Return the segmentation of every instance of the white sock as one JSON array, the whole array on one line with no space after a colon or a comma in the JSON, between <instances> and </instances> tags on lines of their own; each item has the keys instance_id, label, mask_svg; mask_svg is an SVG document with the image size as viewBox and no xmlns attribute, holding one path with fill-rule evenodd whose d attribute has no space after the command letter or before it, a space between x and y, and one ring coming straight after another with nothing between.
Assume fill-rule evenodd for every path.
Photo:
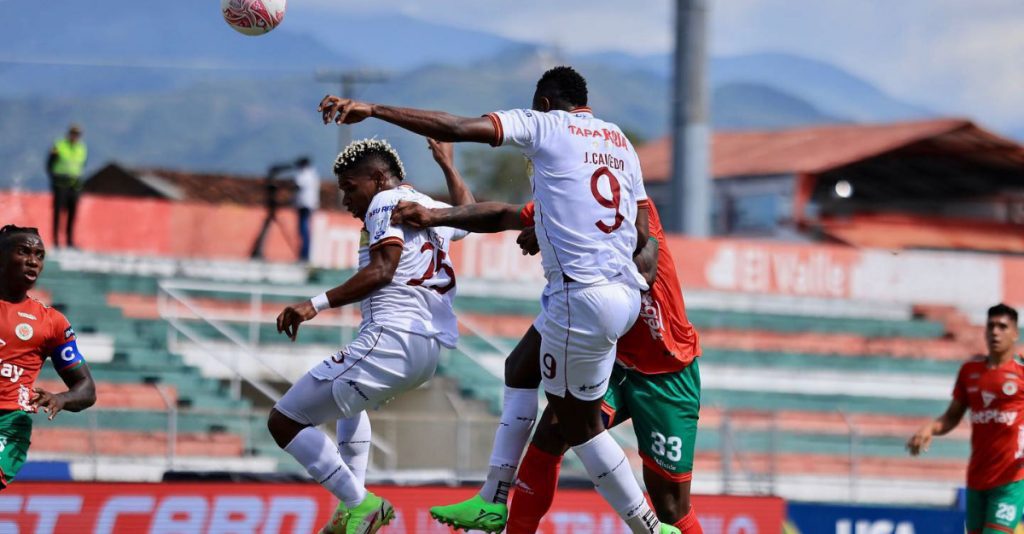
<instances>
[{"instance_id":1,"label":"white sock","mask_svg":"<svg viewBox=\"0 0 1024 534\"><path fill-rule=\"evenodd\" d=\"M606 430L588 441L572 448L583 464L596 488L601 495L624 520L634 533L657 533L660 528L660 523L650 508L625 456L624 452Z\"/></svg>"},{"instance_id":2,"label":"white sock","mask_svg":"<svg viewBox=\"0 0 1024 534\"><path fill-rule=\"evenodd\" d=\"M371 425L367 414L365 410L350 418L337 420L336 433L340 453L344 462L349 468L360 484L365 485L367 465L369 457L371 434Z\"/></svg>"},{"instance_id":3,"label":"white sock","mask_svg":"<svg viewBox=\"0 0 1024 534\"><path fill-rule=\"evenodd\" d=\"M300 463L315 480L350 508L357 506L366 497L366 489L355 477L343 461L336 444L317 428L309 426L300 431L284 449Z\"/></svg>"},{"instance_id":4,"label":"white sock","mask_svg":"<svg viewBox=\"0 0 1024 534\"><path fill-rule=\"evenodd\" d=\"M511 388L507 386L504 389L502 414L494 439L487 478L479 494L487 502L506 504L517 467L528 441L537 416L538 404L538 389Z\"/></svg>"}]
</instances>

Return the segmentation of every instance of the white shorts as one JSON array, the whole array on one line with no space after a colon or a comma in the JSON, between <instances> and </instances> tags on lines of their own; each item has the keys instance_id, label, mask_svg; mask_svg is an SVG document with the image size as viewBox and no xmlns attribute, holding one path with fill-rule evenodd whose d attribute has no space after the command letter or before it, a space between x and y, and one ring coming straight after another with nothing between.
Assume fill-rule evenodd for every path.
<instances>
[{"instance_id":1,"label":"white shorts","mask_svg":"<svg viewBox=\"0 0 1024 534\"><path fill-rule=\"evenodd\" d=\"M359 332L356 338L344 348L313 368L296 382L275 405L276 409L293 420L304 424L317 425L340 418L351 417L368 408L376 408L402 393L418 387L432 377L437 367L441 344L434 338L398 331L376 325L370 325Z\"/></svg>"},{"instance_id":2,"label":"white shorts","mask_svg":"<svg viewBox=\"0 0 1024 534\"><path fill-rule=\"evenodd\" d=\"M563 398L568 390L577 399L594 400L604 396L615 360L615 346L619 337L626 333L638 317L640 304L640 291L621 283L608 283L596 285L584 285L569 281L565 288L542 296L542 311L533 324L542 337L540 365L543 387L546 392Z\"/></svg>"}]
</instances>

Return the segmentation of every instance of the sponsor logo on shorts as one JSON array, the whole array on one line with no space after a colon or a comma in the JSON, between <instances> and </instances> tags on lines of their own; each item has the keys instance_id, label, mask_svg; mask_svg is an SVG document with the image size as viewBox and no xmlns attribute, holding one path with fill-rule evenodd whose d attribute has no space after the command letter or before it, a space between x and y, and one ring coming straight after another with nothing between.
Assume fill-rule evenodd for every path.
<instances>
[{"instance_id":1,"label":"sponsor logo on shorts","mask_svg":"<svg viewBox=\"0 0 1024 534\"><path fill-rule=\"evenodd\" d=\"M331 356L331 360L335 363L339 364L343 364L347 356L347 352L344 350L342 350Z\"/></svg>"},{"instance_id":2,"label":"sponsor logo on shorts","mask_svg":"<svg viewBox=\"0 0 1024 534\"><path fill-rule=\"evenodd\" d=\"M32 326L26 323L20 323L15 329L15 333L18 338L24 341L28 341L33 337L34 333Z\"/></svg>"},{"instance_id":3,"label":"sponsor logo on shorts","mask_svg":"<svg viewBox=\"0 0 1024 534\"><path fill-rule=\"evenodd\" d=\"M367 401L369 401L368 397L360 388L359 384L352 380L348 380L347 383L360 397Z\"/></svg>"},{"instance_id":4,"label":"sponsor logo on shorts","mask_svg":"<svg viewBox=\"0 0 1024 534\"><path fill-rule=\"evenodd\" d=\"M653 458L658 465L664 469L668 471L673 472L677 471L678 467L674 464L669 463L661 459L656 457L657 458Z\"/></svg>"},{"instance_id":5,"label":"sponsor logo on shorts","mask_svg":"<svg viewBox=\"0 0 1024 534\"><path fill-rule=\"evenodd\" d=\"M581 385L577 388L579 392L583 392L592 391L597 389L601 387L602 385L607 379L605 379L593 385Z\"/></svg>"},{"instance_id":6,"label":"sponsor logo on shorts","mask_svg":"<svg viewBox=\"0 0 1024 534\"><path fill-rule=\"evenodd\" d=\"M37 317L31 314L24 312L20 312L19 310L18 315L20 317L31 320L38 320Z\"/></svg>"},{"instance_id":7,"label":"sponsor logo on shorts","mask_svg":"<svg viewBox=\"0 0 1024 534\"><path fill-rule=\"evenodd\" d=\"M971 424L1004 424L1008 426L1012 426L1016 420L1018 412L1014 411L1002 411L1001 410L985 410L977 412L971 414Z\"/></svg>"}]
</instances>

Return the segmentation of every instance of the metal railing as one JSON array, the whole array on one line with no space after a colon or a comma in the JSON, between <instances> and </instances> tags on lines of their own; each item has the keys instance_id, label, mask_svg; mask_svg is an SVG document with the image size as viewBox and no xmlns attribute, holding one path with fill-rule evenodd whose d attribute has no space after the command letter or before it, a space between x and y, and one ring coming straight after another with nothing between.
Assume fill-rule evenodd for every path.
<instances>
[{"instance_id":1,"label":"metal railing","mask_svg":"<svg viewBox=\"0 0 1024 534\"><path fill-rule=\"evenodd\" d=\"M968 443L964 436L943 438L946 457L934 455L918 459L910 458L903 445L915 429L906 426L863 425L854 414L838 410L815 421L786 418L779 411L754 413L748 410L732 410L707 405L704 411L713 415L699 424L696 470L706 491L730 494L779 495L789 498L843 502L909 502L946 504L963 481L960 469L945 469L940 472L928 472L938 464L966 463ZM950 457L949 453L963 448L963 456Z\"/></svg>"},{"instance_id":2,"label":"metal railing","mask_svg":"<svg viewBox=\"0 0 1024 534\"><path fill-rule=\"evenodd\" d=\"M276 324L276 315L287 303L299 301L323 289L311 286L279 286L231 284L186 280L161 280L158 284L158 313L168 326L168 347L173 351L179 351L185 341L228 369L230 389L234 398L241 398L241 383L246 383L275 403L283 393L262 377L272 377L272 382L290 384L288 373L262 356L265 345L260 332L263 326ZM355 337L360 320L356 306L345 306L339 310L322 314L307 327L337 329L339 349ZM397 448L393 440L383 438L389 434L376 432L372 445L374 455L385 470L394 471L399 467ZM507 354L512 349L500 340L487 335L473 323L459 319L460 328L481 339L494 354ZM492 436L495 418L474 417L464 413L450 420L456 436L469 436L475 433L468 429L485 419ZM474 470L469 452L471 439L456 439L460 452L451 468L458 473L468 473ZM477 355L462 349L454 350L473 360L498 379L503 378L491 368L481 363ZM376 411L373 418L374 425L393 425L396 418ZM460 399L450 399L454 413L463 411ZM237 350L223 351L225 342ZM240 363L238 354L244 354L249 360ZM249 371L254 362L259 367L258 372ZM216 333L215 337L204 335L203 331Z\"/></svg>"}]
</instances>

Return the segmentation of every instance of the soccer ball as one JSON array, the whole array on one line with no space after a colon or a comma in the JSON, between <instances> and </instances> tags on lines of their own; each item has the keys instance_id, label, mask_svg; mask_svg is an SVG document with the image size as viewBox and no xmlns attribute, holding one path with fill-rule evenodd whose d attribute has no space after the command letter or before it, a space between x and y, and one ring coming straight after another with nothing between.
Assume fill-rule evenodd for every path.
<instances>
[{"instance_id":1,"label":"soccer ball","mask_svg":"<svg viewBox=\"0 0 1024 534\"><path fill-rule=\"evenodd\" d=\"M285 15L287 0L221 0L221 8L224 19L233 29L245 35L256 36L268 33L280 24Z\"/></svg>"}]
</instances>

